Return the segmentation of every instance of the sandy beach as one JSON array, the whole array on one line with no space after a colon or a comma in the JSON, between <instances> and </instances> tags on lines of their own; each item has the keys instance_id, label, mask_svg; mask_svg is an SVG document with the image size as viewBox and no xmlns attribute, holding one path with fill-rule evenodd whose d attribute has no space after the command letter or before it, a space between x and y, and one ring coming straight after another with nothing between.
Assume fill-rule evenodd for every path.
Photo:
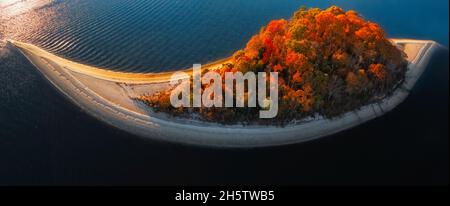
<instances>
[{"instance_id":1,"label":"sandy beach","mask_svg":"<svg viewBox=\"0 0 450 206\"><path fill-rule=\"evenodd\" d=\"M327 119L320 116L302 120L284 127L263 126L221 125L220 124L168 117L163 114L155 114L141 103L132 99L143 94L150 94L162 91L168 87L168 81L173 72L157 73L133 73L115 72L102 68L97 68L68 60L52 54L36 46L30 44L9 40L9 42L19 49L36 68L61 92L73 102L82 108L88 113L111 125L142 137L174 142L207 146L226 147L257 147L302 142L326 136L351 128L389 112L406 99L409 93L427 66L434 51L440 47L436 42L428 41L401 39L392 39L393 42L403 48L408 57L409 64L404 83L390 96L380 102L367 105L357 110L346 113L339 118ZM203 69L214 69L231 60L224 59L203 66ZM185 72L192 72L188 68Z\"/></svg>"}]
</instances>

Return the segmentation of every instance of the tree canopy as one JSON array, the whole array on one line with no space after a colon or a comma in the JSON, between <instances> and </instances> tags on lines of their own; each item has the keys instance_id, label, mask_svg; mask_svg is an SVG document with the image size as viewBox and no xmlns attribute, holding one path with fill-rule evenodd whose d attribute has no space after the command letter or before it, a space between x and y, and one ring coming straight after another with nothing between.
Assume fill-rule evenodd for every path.
<instances>
[{"instance_id":1,"label":"tree canopy","mask_svg":"<svg viewBox=\"0 0 450 206\"><path fill-rule=\"evenodd\" d=\"M219 71L222 75L226 72L279 72L279 112L277 118L270 120L259 120L254 111L259 108L203 108L197 109L189 108L173 108L167 102L168 91L155 97L143 96L138 98L158 110L170 113L189 116L194 113L198 113L204 120L225 123L245 122L250 123L254 122L258 123L262 122L282 125L294 119L298 119L317 114L329 117L336 116L387 96L404 77L407 66L404 53L395 46L386 36L384 31L378 24L365 20L353 10L345 11L338 7L333 6L324 10L316 8L307 9L302 8L295 12L290 20L281 19L271 21L249 40L245 48L236 52L233 56L231 64L223 65Z\"/></svg>"}]
</instances>

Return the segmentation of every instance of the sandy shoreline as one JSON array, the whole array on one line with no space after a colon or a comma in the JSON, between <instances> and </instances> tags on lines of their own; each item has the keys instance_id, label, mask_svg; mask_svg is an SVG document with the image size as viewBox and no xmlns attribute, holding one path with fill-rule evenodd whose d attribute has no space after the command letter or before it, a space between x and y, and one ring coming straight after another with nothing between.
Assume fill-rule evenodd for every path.
<instances>
[{"instance_id":1,"label":"sandy shoreline","mask_svg":"<svg viewBox=\"0 0 450 206\"><path fill-rule=\"evenodd\" d=\"M133 73L115 72L93 67L70 61L49 53L33 45L14 41L9 41L24 54L55 87L76 104L92 115L106 122L111 125L143 137L189 144L225 147L252 147L287 144L306 141L333 134L358 125L384 114L394 108L405 99L425 69L433 53L440 45L432 41L426 41L402 39L392 39L395 43L401 45L408 55L409 64L404 83L389 97L380 102L365 106L358 110L346 113L339 118L331 119L326 119L320 116L282 127L268 126L248 126L234 125L228 126L204 122L166 118L152 113L140 103L131 99L138 95L152 93L164 90L168 85L167 81L173 72L157 73ZM224 59L202 67L212 69L226 62L230 59Z\"/></svg>"},{"instance_id":2,"label":"sandy shoreline","mask_svg":"<svg viewBox=\"0 0 450 206\"><path fill-rule=\"evenodd\" d=\"M21 49L26 50L30 53L37 54L42 58L49 59L53 62L59 65L62 65L71 71L89 75L97 78L110 81L128 83L132 84L135 83L139 84L152 83L164 82L169 80L171 76L175 71L171 72L149 73L134 73L122 72L114 71L102 68L99 68L79 63L65 59L53 54L46 51L34 45L26 43L16 41L12 40L6 40ZM202 69L214 69L230 61L231 58L225 58L203 65L202 64ZM192 69L190 67L189 69L181 70L187 73L192 73Z\"/></svg>"}]
</instances>

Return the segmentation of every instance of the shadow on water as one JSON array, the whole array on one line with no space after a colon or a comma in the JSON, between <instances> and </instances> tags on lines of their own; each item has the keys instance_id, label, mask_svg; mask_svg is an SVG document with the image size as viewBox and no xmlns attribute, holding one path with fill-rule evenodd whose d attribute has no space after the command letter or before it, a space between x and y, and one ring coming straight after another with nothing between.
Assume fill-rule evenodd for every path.
<instances>
[{"instance_id":1,"label":"shadow on water","mask_svg":"<svg viewBox=\"0 0 450 206\"><path fill-rule=\"evenodd\" d=\"M104 124L81 111L56 91L28 62L16 51L11 51L7 57L1 57L2 66L21 61L21 67L1 68L2 94L0 116L2 127L0 134L0 163L5 166L0 167L0 184L92 184L96 185L113 184L260 184L305 184L309 185L324 184L448 184L448 51L442 51L433 58L429 68L420 80L406 101L391 112L373 121L342 133L307 143L268 148L230 150L202 148L141 139Z\"/></svg>"}]
</instances>

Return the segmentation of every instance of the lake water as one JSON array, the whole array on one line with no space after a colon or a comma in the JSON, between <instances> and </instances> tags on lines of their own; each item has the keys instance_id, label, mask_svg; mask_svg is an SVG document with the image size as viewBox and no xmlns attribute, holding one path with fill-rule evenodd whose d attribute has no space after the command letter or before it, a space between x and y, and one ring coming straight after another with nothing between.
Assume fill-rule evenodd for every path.
<instances>
[{"instance_id":1,"label":"lake water","mask_svg":"<svg viewBox=\"0 0 450 206\"><path fill-rule=\"evenodd\" d=\"M391 113L354 129L311 142L279 147L242 150L221 150L180 145L143 139L111 127L86 114L56 91L18 51L5 44L5 38L33 43L61 56L81 62L114 70L137 72L151 72L173 70L190 67L193 63L205 63L228 56L238 49L244 47L249 38L271 19L288 18L301 6L325 8L334 5L360 12L365 18L378 23L386 30L388 36L434 40L448 47L448 0L427 1L408 0L359 1L355 0L327 1L269 0L216 0L212 1L176 0L117 0L65 1L38 0L18 1L0 1L0 104L0 184L239 184L243 183L286 184L448 184L448 50L440 51L408 99Z\"/></svg>"}]
</instances>

